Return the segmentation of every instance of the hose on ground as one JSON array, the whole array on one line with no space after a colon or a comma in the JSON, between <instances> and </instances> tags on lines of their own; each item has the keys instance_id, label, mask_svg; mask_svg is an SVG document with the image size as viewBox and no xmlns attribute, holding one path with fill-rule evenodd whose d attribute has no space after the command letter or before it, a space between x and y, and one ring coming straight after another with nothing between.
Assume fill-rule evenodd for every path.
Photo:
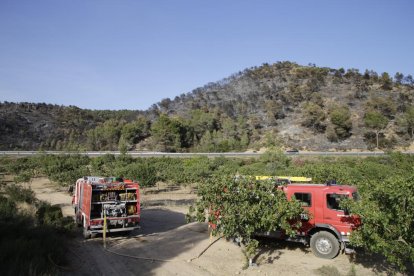
<instances>
[{"instance_id":1,"label":"hose on ground","mask_svg":"<svg viewBox=\"0 0 414 276\"><path fill-rule=\"evenodd\" d=\"M125 257L136 259L145 260L153 262L157 261L158 262L173 262L177 261L184 262L191 262L196 259L200 258L211 246L219 240L222 238L220 237L219 237L216 239L203 249L197 256L192 258L188 260L167 259L154 258L146 257L135 256L127 254L119 253L107 248L104 248L104 250L112 254Z\"/></svg>"}]
</instances>

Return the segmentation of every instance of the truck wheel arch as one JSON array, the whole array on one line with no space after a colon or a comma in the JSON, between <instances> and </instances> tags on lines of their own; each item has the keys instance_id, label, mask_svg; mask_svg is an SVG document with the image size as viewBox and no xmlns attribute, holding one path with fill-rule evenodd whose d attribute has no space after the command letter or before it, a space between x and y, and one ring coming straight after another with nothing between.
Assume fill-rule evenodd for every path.
<instances>
[{"instance_id":1,"label":"truck wheel arch","mask_svg":"<svg viewBox=\"0 0 414 276\"><path fill-rule=\"evenodd\" d=\"M312 236L318 232L323 231L325 231L329 232L335 236L340 243L342 242L342 237L341 235L335 228L328 224L316 224L315 227L308 232L309 236Z\"/></svg>"}]
</instances>

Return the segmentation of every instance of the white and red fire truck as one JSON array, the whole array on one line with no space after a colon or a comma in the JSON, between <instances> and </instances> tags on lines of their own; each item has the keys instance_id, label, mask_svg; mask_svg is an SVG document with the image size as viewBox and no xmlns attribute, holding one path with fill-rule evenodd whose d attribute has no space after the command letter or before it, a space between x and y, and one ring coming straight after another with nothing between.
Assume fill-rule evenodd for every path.
<instances>
[{"instance_id":1,"label":"white and red fire truck","mask_svg":"<svg viewBox=\"0 0 414 276\"><path fill-rule=\"evenodd\" d=\"M75 218L78 225L83 227L83 234L86 239L92 236L105 231L106 233L124 231L131 231L139 227L140 217L140 196L139 183L129 180L125 180L121 178L109 177L94 177L88 176L77 180L72 201L75 211Z\"/></svg>"}]
</instances>

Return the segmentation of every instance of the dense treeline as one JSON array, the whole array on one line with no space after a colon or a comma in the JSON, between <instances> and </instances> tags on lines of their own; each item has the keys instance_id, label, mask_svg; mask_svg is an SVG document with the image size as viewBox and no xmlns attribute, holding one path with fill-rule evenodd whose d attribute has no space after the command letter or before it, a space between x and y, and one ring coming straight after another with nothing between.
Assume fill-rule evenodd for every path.
<instances>
[{"instance_id":1,"label":"dense treeline","mask_svg":"<svg viewBox=\"0 0 414 276\"><path fill-rule=\"evenodd\" d=\"M40 150L44 149L65 150L72 150L87 149L87 132L107 122L112 120L117 122L133 121L143 112L124 110L117 111L103 110L87 110L72 106L67 107L42 103L37 104L31 103L13 103L5 102L0 104L0 146L2 150L13 149ZM116 142L118 145L118 140L115 136Z\"/></svg>"},{"instance_id":2,"label":"dense treeline","mask_svg":"<svg viewBox=\"0 0 414 276\"><path fill-rule=\"evenodd\" d=\"M314 149L352 149L395 148L411 144L414 134L414 81L412 76L396 73L393 78L387 72L380 74L368 69L363 74L356 69L342 69L321 68L314 65L304 66L289 62L277 62L247 69L228 78L196 89L189 93L178 96L174 99L165 99L145 111L112 111L84 110L73 106L67 107L43 104L19 103L0 103L0 149L105 150L155 150L175 152L188 151L212 151L219 152L244 150L248 148L261 148L265 135L279 136L287 147Z\"/></svg>"},{"instance_id":3,"label":"dense treeline","mask_svg":"<svg viewBox=\"0 0 414 276\"><path fill-rule=\"evenodd\" d=\"M414 167L414 156L395 153L380 157L356 158L349 157L335 158L288 158L280 150L272 149L258 159L236 159L220 158L210 159L206 157L188 158L157 158L135 159L125 155L117 157L111 155L95 158L91 158L79 155L47 156L13 159L4 158L0 160L0 170L9 173L16 175L15 182L29 182L32 176L46 175L51 179L65 185L73 185L76 179L85 175L121 176L140 180L142 186L153 186L159 181L173 184L192 185L204 185L200 187L215 187L214 183L221 183L236 175L288 175L312 177L315 182L323 183L327 180L336 179L338 183L345 183L357 186L361 197L360 201L350 204L349 208L353 212L361 216L363 224L362 228L354 232L351 238L353 243L370 251L382 254L392 263L402 268L413 263L414 259L414 239L412 233L414 229L414 175L410 172Z\"/></svg>"}]
</instances>

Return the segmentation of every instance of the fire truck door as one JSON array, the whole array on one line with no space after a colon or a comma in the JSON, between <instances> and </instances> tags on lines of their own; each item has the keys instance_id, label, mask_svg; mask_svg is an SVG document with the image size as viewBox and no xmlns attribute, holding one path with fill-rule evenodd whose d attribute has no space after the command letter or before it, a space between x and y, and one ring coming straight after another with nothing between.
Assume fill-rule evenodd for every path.
<instances>
[{"instance_id":1,"label":"fire truck door","mask_svg":"<svg viewBox=\"0 0 414 276\"><path fill-rule=\"evenodd\" d=\"M339 232L345 233L349 231L349 227L347 227L346 219L348 216L342 208L341 210L340 203L341 199L348 198L348 194L325 193L324 201L324 209L323 207L324 213L323 215L324 219L324 223L331 225Z\"/></svg>"},{"instance_id":2,"label":"fire truck door","mask_svg":"<svg viewBox=\"0 0 414 276\"><path fill-rule=\"evenodd\" d=\"M302 225L300 229L300 232L306 233L307 232L313 227L314 223L314 213L315 207L313 194L310 192L296 192L291 196L293 196L301 203L302 207L306 212L302 212L301 219Z\"/></svg>"}]
</instances>

